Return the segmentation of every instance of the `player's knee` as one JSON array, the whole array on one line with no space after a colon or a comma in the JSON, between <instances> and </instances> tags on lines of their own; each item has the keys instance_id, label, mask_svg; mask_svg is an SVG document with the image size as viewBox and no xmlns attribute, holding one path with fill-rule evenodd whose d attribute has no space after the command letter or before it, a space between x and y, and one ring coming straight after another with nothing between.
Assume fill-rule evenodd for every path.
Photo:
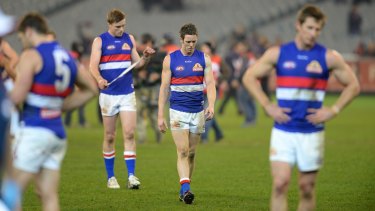
<instances>
[{"instance_id":1,"label":"player's knee","mask_svg":"<svg viewBox=\"0 0 375 211\"><path fill-rule=\"evenodd\" d=\"M314 187L315 185L313 181L302 181L304 182L299 182L299 186L301 197L308 199L313 197Z\"/></svg>"},{"instance_id":2,"label":"player's knee","mask_svg":"<svg viewBox=\"0 0 375 211\"><path fill-rule=\"evenodd\" d=\"M179 149L178 152L178 156L181 158L187 158L189 155L189 150L184 148L185 149Z\"/></svg>"},{"instance_id":3,"label":"player's knee","mask_svg":"<svg viewBox=\"0 0 375 211\"><path fill-rule=\"evenodd\" d=\"M57 191L49 190L47 189L49 188L43 188L39 190L38 195L41 199L41 200L46 202L51 201L55 201L58 197Z\"/></svg>"},{"instance_id":4,"label":"player's knee","mask_svg":"<svg viewBox=\"0 0 375 211\"><path fill-rule=\"evenodd\" d=\"M195 158L195 151L189 151L189 152L188 156L190 160L191 158L191 160Z\"/></svg>"},{"instance_id":5,"label":"player's knee","mask_svg":"<svg viewBox=\"0 0 375 211\"><path fill-rule=\"evenodd\" d=\"M125 138L127 140L134 140L135 137L134 130L130 130L132 131L125 131L124 139Z\"/></svg>"},{"instance_id":6,"label":"player's knee","mask_svg":"<svg viewBox=\"0 0 375 211\"><path fill-rule=\"evenodd\" d=\"M273 187L276 194L281 194L286 193L290 182L290 179L286 178L274 178L273 181Z\"/></svg>"},{"instance_id":7,"label":"player's knee","mask_svg":"<svg viewBox=\"0 0 375 211\"><path fill-rule=\"evenodd\" d=\"M105 135L105 141L110 144L113 144L115 140L115 135L116 137L115 133L111 132L106 132Z\"/></svg>"}]
</instances>

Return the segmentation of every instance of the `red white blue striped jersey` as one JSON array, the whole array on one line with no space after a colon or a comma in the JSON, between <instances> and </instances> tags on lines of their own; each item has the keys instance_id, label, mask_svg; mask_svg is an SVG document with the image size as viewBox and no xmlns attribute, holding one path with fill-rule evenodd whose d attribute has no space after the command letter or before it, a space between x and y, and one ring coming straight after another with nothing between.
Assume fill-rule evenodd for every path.
<instances>
[{"instance_id":1,"label":"red white blue striped jersey","mask_svg":"<svg viewBox=\"0 0 375 211\"><path fill-rule=\"evenodd\" d=\"M171 85L170 108L179 111L193 113L197 113L203 110L204 100L203 92L204 88L204 71L206 66L203 52L196 50L194 52L191 56L184 56L180 50L177 50L170 54Z\"/></svg>"},{"instance_id":2,"label":"red white blue striped jersey","mask_svg":"<svg viewBox=\"0 0 375 211\"><path fill-rule=\"evenodd\" d=\"M61 117L61 108L65 97L72 93L77 74L77 67L75 61L65 49L60 46L57 42L50 42L46 43L43 43L36 47L35 48L42 58L43 64L41 71L35 75L34 75L32 87L28 94L24 104L22 115L22 119L27 127L42 127L51 130L60 138L65 138L66 136Z\"/></svg>"},{"instance_id":3,"label":"red white blue striped jersey","mask_svg":"<svg viewBox=\"0 0 375 211\"><path fill-rule=\"evenodd\" d=\"M131 53L133 46L129 34L125 33L120 37L116 37L112 36L109 32L106 32L100 35L102 41L102 52L99 67L100 73L103 78L110 82L122 73L127 67L131 66ZM121 95L128 94L134 92L134 88L132 75L132 71L129 72L109 86L107 89L101 90L101 93L112 95Z\"/></svg>"},{"instance_id":4,"label":"red white blue striped jersey","mask_svg":"<svg viewBox=\"0 0 375 211\"><path fill-rule=\"evenodd\" d=\"M317 44L310 50L299 50L294 42L290 42L280 46L280 55L276 65L277 81L276 97L278 101L278 105L281 107L291 108L291 113L289 113L291 119L289 122L281 124L275 122L274 127L284 131L293 132L308 133L320 131L324 129L324 124L313 125L306 120L306 116L308 115L307 109L312 108L318 109L322 107L329 76L329 70L326 63L326 49L324 46Z\"/></svg>"}]
</instances>

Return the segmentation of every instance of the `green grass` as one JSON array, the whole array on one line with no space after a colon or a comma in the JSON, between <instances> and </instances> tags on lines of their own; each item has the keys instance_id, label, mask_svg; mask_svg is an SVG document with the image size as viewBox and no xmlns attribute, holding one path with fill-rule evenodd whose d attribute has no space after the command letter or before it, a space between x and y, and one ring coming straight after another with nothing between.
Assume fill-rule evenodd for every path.
<instances>
[{"instance_id":1,"label":"green grass","mask_svg":"<svg viewBox=\"0 0 375 211\"><path fill-rule=\"evenodd\" d=\"M91 126L87 129L73 128L68 129L69 143L68 151L63 164L61 173L60 202L62 210L268 210L271 185L270 169L268 159L269 140L272 121L264 115L263 111L259 110L259 117L256 127L240 128L243 117L236 114L233 102L228 105L226 112L223 116L217 116L220 124L224 131L225 139L219 143L213 143L213 133L209 143L198 147L195 171L192 180L192 190L196 195L196 199L193 205L186 205L178 201L179 181L176 168L176 153L170 132L166 134L161 144L156 143L150 129L148 135L148 141L144 144L138 145L137 154L137 165L136 172L142 183L141 190L126 190L126 169L122 157L123 147L119 131L116 144L117 156L115 167L115 173L121 186L120 190L110 190L106 188L106 176L102 154L102 129L97 120L95 111L97 103L93 101L87 107L86 113ZM323 169L319 172L317 187L317 210L375 210L375 168L374 164L375 156L375 98L370 96L360 96L335 119L328 123L326 133L325 162ZM26 192L24 198L24 210L41 210L40 203L31 187ZM296 210L298 201L298 191L295 171L291 184L288 201L290 210ZM329 106L337 96L327 96L326 102Z\"/></svg>"}]
</instances>

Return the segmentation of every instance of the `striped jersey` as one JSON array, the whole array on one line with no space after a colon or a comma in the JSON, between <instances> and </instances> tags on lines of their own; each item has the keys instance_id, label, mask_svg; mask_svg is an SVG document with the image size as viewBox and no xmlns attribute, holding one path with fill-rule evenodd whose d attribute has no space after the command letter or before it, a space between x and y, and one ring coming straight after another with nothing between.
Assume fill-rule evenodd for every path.
<instances>
[{"instance_id":1,"label":"striped jersey","mask_svg":"<svg viewBox=\"0 0 375 211\"><path fill-rule=\"evenodd\" d=\"M307 121L306 116L309 114L306 109L313 108L317 109L322 107L329 76L329 70L326 63L326 48L319 44L315 44L313 48L309 50L299 50L294 42L290 42L280 46L280 55L276 65L277 82L276 95L277 100L280 107L290 108L292 112L288 115L292 118L289 122L281 124L275 122L274 127L284 131L293 132L308 133L320 131L324 129L324 124L315 125Z\"/></svg>"},{"instance_id":2,"label":"striped jersey","mask_svg":"<svg viewBox=\"0 0 375 211\"><path fill-rule=\"evenodd\" d=\"M131 65L131 54L133 47L129 34L125 33L120 37L116 37L112 36L109 32L105 32L99 36L102 40L101 56L100 61L99 68L101 76L109 82L113 80L123 72L127 68ZM121 95L128 94L134 92L134 88L132 75L132 71L129 72L109 86L107 89L101 90L101 93L112 95Z\"/></svg>"},{"instance_id":3,"label":"striped jersey","mask_svg":"<svg viewBox=\"0 0 375 211\"><path fill-rule=\"evenodd\" d=\"M27 96L23 107L22 118L26 127L42 127L51 130L60 138L65 138L66 136L61 117L61 109L65 97L72 93L77 74L77 67L74 60L67 51L56 42L50 42L46 43L43 43L36 47L35 48L41 56L43 63L41 71L35 75L34 75L32 87Z\"/></svg>"},{"instance_id":4,"label":"striped jersey","mask_svg":"<svg viewBox=\"0 0 375 211\"><path fill-rule=\"evenodd\" d=\"M184 56L180 50L177 50L170 54L171 85L170 108L179 111L193 113L197 113L203 110L204 100L203 92L204 88L204 71L206 66L203 52L196 50L194 52L191 56Z\"/></svg>"}]
</instances>

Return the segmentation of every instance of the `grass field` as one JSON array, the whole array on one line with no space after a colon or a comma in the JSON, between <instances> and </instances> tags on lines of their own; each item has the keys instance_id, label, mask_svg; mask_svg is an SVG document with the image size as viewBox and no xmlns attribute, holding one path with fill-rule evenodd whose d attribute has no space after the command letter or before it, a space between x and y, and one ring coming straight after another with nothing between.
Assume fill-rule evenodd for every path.
<instances>
[{"instance_id":1,"label":"grass field","mask_svg":"<svg viewBox=\"0 0 375 211\"><path fill-rule=\"evenodd\" d=\"M176 168L176 153L170 131L166 134L161 144L157 144L154 140L150 128L146 144L138 145L136 174L142 180L141 190L126 190L126 168L122 158L123 148L119 132L117 136L117 156L115 166L115 174L121 186L120 190L111 190L106 188L106 175L101 151L102 141L102 128L98 123L95 111L97 103L93 101L88 106L86 112L91 127L84 129L76 127L68 129L69 145L67 154L62 167L62 178L60 188L60 202L62 210L268 210L271 187L271 181L268 157L269 139L272 121L259 110L259 118L255 127L241 128L243 117L237 115L232 101L228 106L223 116L217 116L220 124L224 130L225 138L219 143L213 143L213 133L209 143L198 147L195 171L192 180L192 190L197 195L193 205L186 205L178 201L179 181ZM371 96L360 96L335 119L328 123L326 133L325 164L318 177L317 192L317 210L375 210L375 98ZM41 210L40 203L31 187L26 192L24 198L24 210ZM296 210L298 201L298 192L295 172L290 189L288 201L290 210ZM336 96L327 96L326 105L331 105Z\"/></svg>"}]
</instances>

